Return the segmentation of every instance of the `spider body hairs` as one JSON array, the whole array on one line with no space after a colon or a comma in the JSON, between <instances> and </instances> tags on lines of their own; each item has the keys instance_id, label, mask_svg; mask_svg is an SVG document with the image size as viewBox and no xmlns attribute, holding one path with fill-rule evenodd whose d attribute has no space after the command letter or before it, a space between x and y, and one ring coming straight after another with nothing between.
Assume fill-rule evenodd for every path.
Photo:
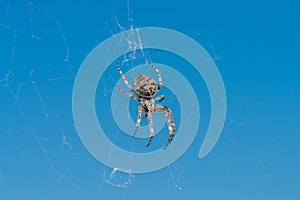
<instances>
[{"instance_id":1,"label":"spider body hairs","mask_svg":"<svg viewBox=\"0 0 300 200\"><path fill-rule=\"evenodd\" d=\"M172 112L170 108L155 103L156 100L160 102L165 99L163 95L158 96L154 98L153 97L162 87L163 85L160 71L153 65L149 63L150 67L155 70L158 76L159 84L157 84L155 80L151 77L147 75L143 74L137 76L134 81L134 90L128 82L126 78L121 69L120 65L117 63L118 70L123 81L128 89L130 90L131 94L122 89L117 86L115 86L120 92L133 99L139 101L138 111L138 115L136 123L136 128L133 134L133 138L140 126L141 116L144 113L144 118L148 117L149 126L150 130L150 137L149 141L146 146L149 146L153 138L154 134L152 117L155 112L164 112L165 114L169 132L169 138L167 143L164 148L165 149L172 141L174 137L174 133L176 130Z\"/></svg>"}]
</instances>

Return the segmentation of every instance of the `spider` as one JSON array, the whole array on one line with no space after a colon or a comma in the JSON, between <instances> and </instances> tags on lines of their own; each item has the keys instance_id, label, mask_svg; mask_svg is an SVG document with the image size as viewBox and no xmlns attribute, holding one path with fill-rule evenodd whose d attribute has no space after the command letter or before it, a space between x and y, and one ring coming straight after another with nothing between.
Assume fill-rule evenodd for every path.
<instances>
[{"instance_id":1,"label":"spider","mask_svg":"<svg viewBox=\"0 0 300 200\"><path fill-rule=\"evenodd\" d=\"M138 109L138 113L135 130L133 134L133 138L135 136L137 131L139 128L142 114L144 114L144 118L148 117L148 121L150 130L150 137L149 141L146 146L148 147L153 139L154 133L153 126L152 117L155 112L164 112L165 114L169 132L169 138L167 143L164 148L164 149L172 142L176 129L171 109L165 106L160 105L155 103L155 101L160 102L164 100L164 95L161 95L154 98L153 97L162 87L163 85L160 71L153 65L149 63L149 66L153 68L156 72L158 76L159 84L160 85L156 84L155 80L151 77L147 75L143 74L137 76L134 81L134 85L135 91L132 87L128 82L125 76L121 70L120 65L117 63L118 70L123 81L132 94L128 93L124 90L116 86L115 86L120 92L133 99L139 101Z\"/></svg>"}]
</instances>

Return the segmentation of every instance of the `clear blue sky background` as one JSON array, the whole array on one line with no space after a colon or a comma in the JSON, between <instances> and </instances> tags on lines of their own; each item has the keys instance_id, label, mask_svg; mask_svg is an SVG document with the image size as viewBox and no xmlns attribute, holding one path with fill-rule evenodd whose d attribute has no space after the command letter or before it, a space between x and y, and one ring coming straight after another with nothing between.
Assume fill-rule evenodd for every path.
<instances>
[{"instance_id":1,"label":"clear blue sky background","mask_svg":"<svg viewBox=\"0 0 300 200\"><path fill-rule=\"evenodd\" d=\"M273 199L300 199L299 145L300 101L299 61L300 43L300 5L295 1L158 1L101 1L13 1L0 0L0 200L35 199L48 200L73 199L134 199L205 199L209 200L226 199ZM228 109L224 130L218 143L209 156L201 160L197 158L199 147L203 139L203 134L199 133L193 144L183 156L169 167L149 174L130 175L119 172L110 175L112 170L93 158L82 144L74 127L71 104L71 99L74 77L86 55L100 42L120 32L118 24L127 29L132 25L139 27L153 26L174 29L190 36L203 46L215 61L223 78L227 93ZM169 107L176 106L174 101L166 101ZM159 60L154 54L150 58ZM111 129L116 129L112 122ZM135 142L146 143L137 139Z\"/></svg>"}]
</instances>

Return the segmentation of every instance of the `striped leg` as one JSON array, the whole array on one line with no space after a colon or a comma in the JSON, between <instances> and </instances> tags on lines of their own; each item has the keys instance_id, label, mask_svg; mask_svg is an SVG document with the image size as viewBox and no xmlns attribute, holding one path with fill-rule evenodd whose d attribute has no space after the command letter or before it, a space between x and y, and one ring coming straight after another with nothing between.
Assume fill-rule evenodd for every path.
<instances>
[{"instance_id":1,"label":"striped leg","mask_svg":"<svg viewBox=\"0 0 300 200\"><path fill-rule=\"evenodd\" d=\"M114 87L122 93L129 97L138 101L138 98L133 95L128 93L124 90L117 86Z\"/></svg>"},{"instance_id":2,"label":"striped leg","mask_svg":"<svg viewBox=\"0 0 300 200\"><path fill-rule=\"evenodd\" d=\"M163 101L165 97L163 96L165 95L162 95L158 96L152 100L157 101L158 99L158 103L159 102Z\"/></svg>"},{"instance_id":3,"label":"striped leg","mask_svg":"<svg viewBox=\"0 0 300 200\"><path fill-rule=\"evenodd\" d=\"M176 130L176 129L172 113L171 109L167 107L160 105L156 105L155 112L164 112L165 114L168 127L169 133L169 138L167 143L164 148L165 149L172 141L174 137L174 133Z\"/></svg>"},{"instance_id":4,"label":"striped leg","mask_svg":"<svg viewBox=\"0 0 300 200\"><path fill-rule=\"evenodd\" d=\"M169 132L170 135L167 143L164 148L165 150L166 148L172 141L174 137L174 133L176 130L176 129L173 117L172 112L170 108L167 108L167 111L165 111L167 121Z\"/></svg>"},{"instance_id":5,"label":"striped leg","mask_svg":"<svg viewBox=\"0 0 300 200\"><path fill-rule=\"evenodd\" d=\"M150 132L150 138L148 144L145 146L148 147L149 146L152 140L154 135L153 124L152 117L152 113L150 113L152 112L148 113L148 117Z\"/></svg>"},{"instance_id":6,"label":"striped leg","mask_svg":"<svg viewBox=\"0 0 300 200\"><path fill-rule=\"evenodd\" d=\"M161 74L159 70L153 65L149 63L149 66L153 68L156 72L158 76L159 81L158 90L162 88L163 85L162 80Z\"/></svg>"},{"instance_id":7,"label":"striped leg","mask_svg":"<svg viewBox=\"0 0 300 200\"><path fill-rule=\"evenodd\" d=\"M140 126L141 116L143 112L143 108L142 104L139 104L138 109L138 114L136 124L136 128L133 134L133 137L135 137L136 133Z\"/></svg>"},{"instance_id":8,"label":"striped leg","mask_svg":"<svg viewBox=\"0 0 300 200\"><path fill-rule=\"evenodd\" d=\"M131 86L128 82L120 67L120 66L117 62L117 66L121 77L123 81L127 87L131 92L137 96L138 96L134 90L133 90Z\"/></svg>"}]
</instances>

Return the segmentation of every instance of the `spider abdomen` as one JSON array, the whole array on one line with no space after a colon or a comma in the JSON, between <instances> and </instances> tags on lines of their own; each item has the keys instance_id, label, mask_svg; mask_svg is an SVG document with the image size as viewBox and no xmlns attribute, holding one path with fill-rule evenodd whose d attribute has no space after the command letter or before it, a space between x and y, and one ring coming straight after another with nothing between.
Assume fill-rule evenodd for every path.
<instances>
[{"instance_id":1,"label":"spider abdomen","mask_svg":"<svg viewBox=\"0 0 300 200\"><path fill-rule=\"evenodd\" d=\"M143 74L142 75L138 75L136 79L134 81L134 87L137 92L141 95L145 97L151 97L157 92L158 88L158 87L155 80L151 77L147 75Z\"/></svg>"}]
</instances>

